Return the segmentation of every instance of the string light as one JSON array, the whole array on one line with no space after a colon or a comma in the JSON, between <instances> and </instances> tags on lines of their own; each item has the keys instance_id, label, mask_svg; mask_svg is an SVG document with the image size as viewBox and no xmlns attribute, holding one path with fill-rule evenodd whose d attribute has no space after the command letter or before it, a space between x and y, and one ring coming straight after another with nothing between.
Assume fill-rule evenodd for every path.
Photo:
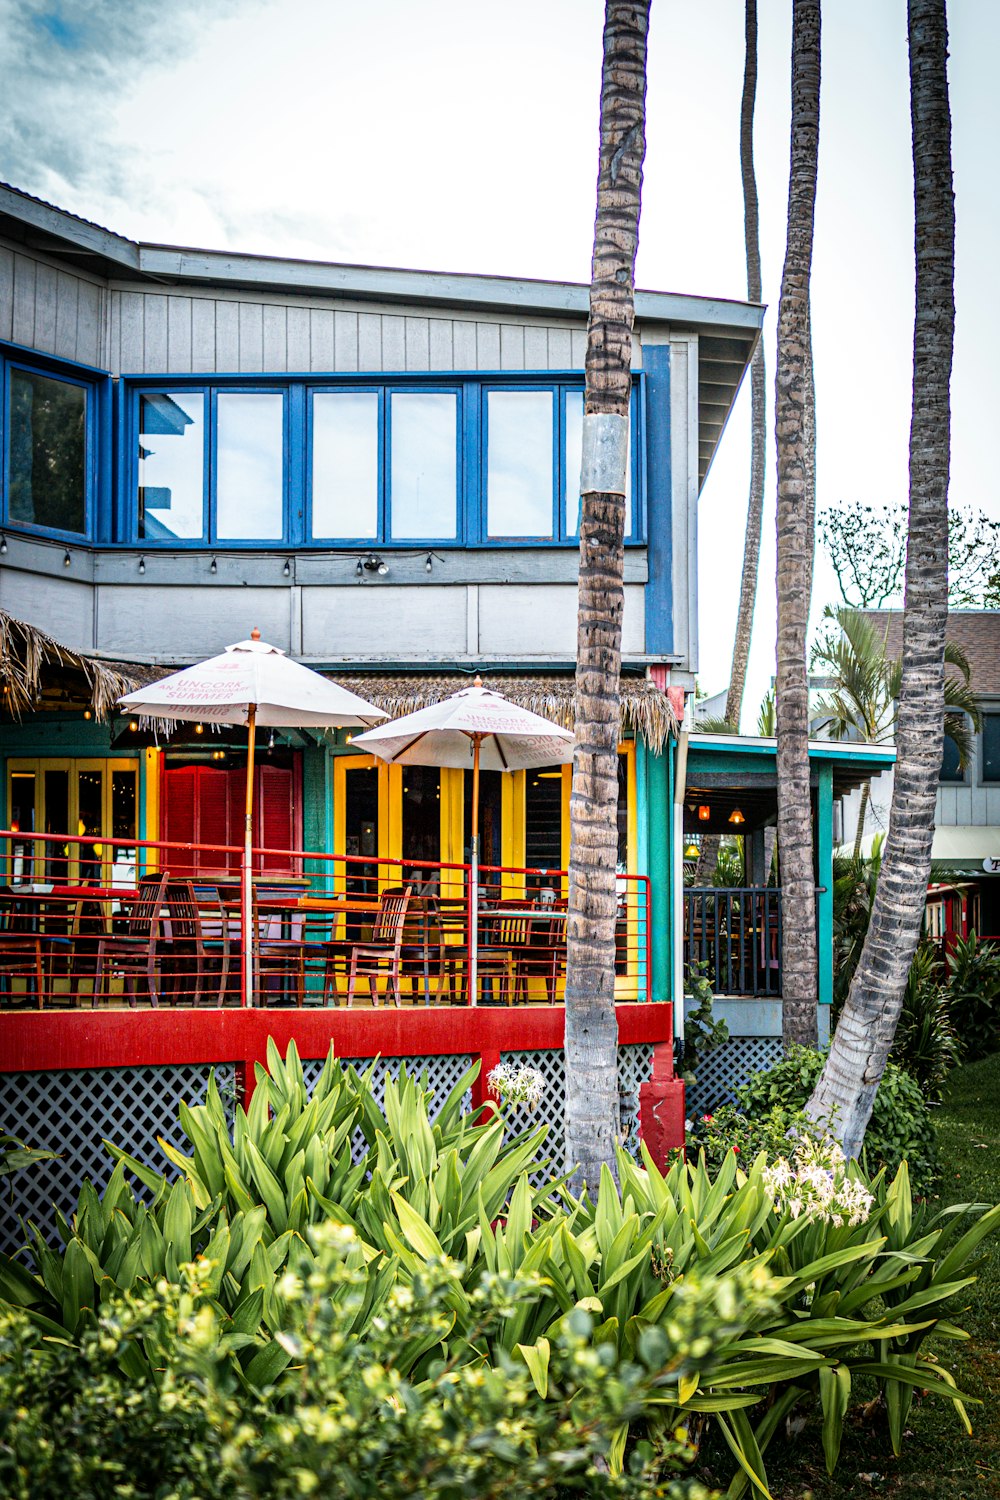
<instances>
[{"instance_id":1,"label":"string light","mask_svg":"<svg viewBox=\"0 0 1000 1500\"><path fill-rule=\"evenodd\" d=\"M141 555L138 565L138 571L140 575L144 574L146 570L145 558Z\"/></svg>"},{"instance_id":2,"label":"string light","mask_svg":"<svg viewBox=\"0 0 1000 1500\"><path fill-rule=\"evenodd\" d=\"M218 566L217 559L213 556L210 567L210 571L213 575L218 573Z\"/></svg>"}]
</instances>

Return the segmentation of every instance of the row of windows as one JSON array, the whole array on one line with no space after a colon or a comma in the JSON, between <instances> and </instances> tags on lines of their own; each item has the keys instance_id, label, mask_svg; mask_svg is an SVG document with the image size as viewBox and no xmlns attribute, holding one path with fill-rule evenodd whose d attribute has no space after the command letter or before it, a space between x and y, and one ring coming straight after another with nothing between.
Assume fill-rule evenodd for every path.
<instances>
[{"instance_id":1,"label":"row of windows","mask_svg":"<svg viewBox=\"0 0 1000 1500\"><path fill-rule=\"evenodd\" d=\"M982 732L977 736L979 747L979 779L981 783L988 784L1000 783L1000 712L982 714ZM940 781L947 784L964 784L968 781L970 770L968 766L964 770L960 767L958 753L953 741L946 737L940 774Z\"/></svg>"},{"instance_id":2,"label":"row of windows","mask_svg":"<svg viewBox=\"0 0 1000 1500\"><path fill-rule=\"evenodd\" d=\"M124 543L186 545L408 543L572 543L578 531L583 392L580 382L510 383L471 381L429 385L355 381L349 384L249 386L186 382L154 387L145 383L124 387L118 403L120 506L112 539ZM94 537L97 386L8 362L4 371L5 453L4 524L35 527L63 535ZM633 398L625 539L640 541L639 471L640 429L638 402Z\"/></svg>"}]
</instances>

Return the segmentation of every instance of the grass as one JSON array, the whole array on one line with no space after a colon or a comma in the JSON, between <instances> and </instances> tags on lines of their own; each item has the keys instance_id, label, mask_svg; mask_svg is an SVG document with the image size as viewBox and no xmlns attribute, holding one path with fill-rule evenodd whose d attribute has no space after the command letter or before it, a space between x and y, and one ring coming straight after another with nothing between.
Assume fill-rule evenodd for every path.
<instances>
[{"instance_id":1,"label":"grass","mask_svg":"<svg viewBox=\"0 0 1000 1500\"><path fill-rule=\"evenodd\" d=\"M835 1477L826 1477L818 1420L812 1415L798 1438L784 1445L772 1444L767 1459L774 1500L856 1500L877 1495L919 1500L996 1500L1000 1493L1000 1240L988 1240L977 1284L969 1290L968 1310L954 1319L972 1335L966 1344L940 1343L936 1351L952 1370L960 1388L984 1404L970 1407L973 1435L968 1437L951 1406L933 1398L915 1401L901 1458L893 1456L882 1411L857 1405L851 1413ZM949 1081L943 1105L936 1116L943 1173L939 1196L942 1203L1000 1202L1000 1054L958 1069Z\"/></svg>"}]
</instances>

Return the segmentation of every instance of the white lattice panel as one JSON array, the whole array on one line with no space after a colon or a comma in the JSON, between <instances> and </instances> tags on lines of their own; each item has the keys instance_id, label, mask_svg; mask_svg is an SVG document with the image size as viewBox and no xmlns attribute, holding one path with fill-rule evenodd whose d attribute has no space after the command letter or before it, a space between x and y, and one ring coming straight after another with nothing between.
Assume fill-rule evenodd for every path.
<instances>
[{"instance_id":1,"label":"white lattice panel","mask_svg":"<svg viewBox=\"0 0 1000 1500\"><path fill-rule=\"evenodd\" d=\"M18 1216L31 1219L54 1240L55 1236L53 1202L68 1216L75 1207L82 1181L89 1178L100 1191L110 1177L114 1163L102 1143L105 1137L155 1169L175 1173L156 1142L159 1135L183 1149L185 1143L178 1120L178 1104L204 1102L210 1069L201 1065L168 1066L16 1073L0 1076L0 1120L3 1128L35 1148L59 1151L58 1159L43 1162L7 1179L13 1190L13 1204L5 1189L0 1210L0 1248L9 1253L24 1242ZM230 1063L215 1068L217 1082L224 1099L235 1098L235 1070Z\"/></svg>"},{"instance_id":2,"label":"white lattice panel","mask_svg":"<svg viewBox=\"0 0 1000 1500\"><path fill-rule=\"evenodd\" d=\"M696 1083L687 1093L687 1113L689 1118L708 1113L725 1104L735 1103L735 1090L758 1072L767 1070L779 1060L782 1054L782 1043L779 1037L735 1036L699 1059L696 1071Z\"/></svg>"},{"instance_id":3,"label":"white lattice panel","mask_svg":"<svg viewBox=\"0 0 1000 1500\"><path fill-rule=\"evenodd\" d=\"M468 1054L378 1058L372 1080L373 1093L377 1103L382 1106L386 1078L398 1079L403 1063L411 1077L416 1076L433 1094L428 1112L433 1119L452 1090L472 1064L472 1057ZM323 1059L309 1059L302 1062L303 1073L307 1088L311 1091L319 1077L324 1065ZM349 1062L361 1076L370 1068L374 1058L343 1060L345 1067ZM467 1095L467 1108L472 1107Z\"/></svg>"},{"instance_id":4,"label":"white lattice panel","mask_svg":"<svg viewBox=\"0 0 1000 1500\"><path fill-rule=\"evenodd\" d=\"M546 1081L546 1091L531 1120L532 1125L546 1124L549 1128L544 1149L557 1171L561 1169L565 1151L565 1058L561 1048L531 1051L501 1052L501 1061L534 1067L541 1071ZM639 1134L639 1086L650 1077L653 1051L652 1043L618 1047L618 1073L621 1139L627 1150L637 1153Z\"/></svg>"},{"instance_id":5,"label":"white lattice panel","mask_svg":"<svg viewBox=\"0 0 1000 1500\"><path fill-rule=\"evenodd\" d=\"M639 1155L639 1087L651 1077L653 1048L651 1043L618 1046L618 1074L622 1135L624 1148L635 1156Z\"/></svg>"}]
</instances>

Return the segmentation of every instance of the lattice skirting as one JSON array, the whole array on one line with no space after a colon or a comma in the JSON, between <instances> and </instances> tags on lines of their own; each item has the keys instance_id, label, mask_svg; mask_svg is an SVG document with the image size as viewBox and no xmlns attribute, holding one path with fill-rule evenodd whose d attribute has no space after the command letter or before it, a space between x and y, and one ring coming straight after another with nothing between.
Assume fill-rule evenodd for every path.
<instances>
[{"instance_id":1,"label":"lattice skirting","mask_svg":"<svg viewBox=\"0 0 1000 1500\"><path fill-rule=\"evenodd\" d=\"M729 1040L701 1058L696 1070L696 1084L688 1091L686 1108L689 1119L707 1113L725 1104L735 1103L735 1089L755 1074L774 1065L782 1055L781 1037L731 1036Z\"/></svg>"},{"instance_id":2,"label":"lattice skirting","mask_svg":"<svg viewBox=\"0 0 1000 1500\"><path fill-rule=\"evenodd\" d=\"M562 1171L565 1148L564 1114L565 1110L565 1056L560 1048L532 1051L502 1052L501 1061L530 1066L540 1070L546 1081L545 1093L530 1122L532 1126L547 1124L548 1130L544 1150L556 1169ZM626 1149L638 1154L639 1124L639 1086L650 1077L653 1052L652 1043L618 1046L618 1072L621 1138Z\"/></svg>"},{"instance_id":3,"label":"lattice skirting","mask_svg":"<svg viewBox=\"0 0 1000 1500\"><path fill-rule=\"evenodd\" d=\"M183 1149L185 1142L177 1119L179 1102L199 1103L204 1101L210 1070L207 1066L184 1064L167 1066L17 1073L0 1076L0 1118L2 1128L35 1148L59 1151L57 1159L43 1162L7 1179L13 1192L13 1202L5 1187L0 1205L0 1249L9 1253L25 1242L19 1218L31 1219L52 1241L56 1239L54 1203L68 1216L75 1208L80 1187L87 1177L100 1189L107 1183L115 1163L103 1145L105 1137L154 1169L174 1172L157 1143L158 1135ZM235 1071L231 1063L215 1068L217 1082L224 1099L235 1099Z\"/></svg>"}]
</instances>

